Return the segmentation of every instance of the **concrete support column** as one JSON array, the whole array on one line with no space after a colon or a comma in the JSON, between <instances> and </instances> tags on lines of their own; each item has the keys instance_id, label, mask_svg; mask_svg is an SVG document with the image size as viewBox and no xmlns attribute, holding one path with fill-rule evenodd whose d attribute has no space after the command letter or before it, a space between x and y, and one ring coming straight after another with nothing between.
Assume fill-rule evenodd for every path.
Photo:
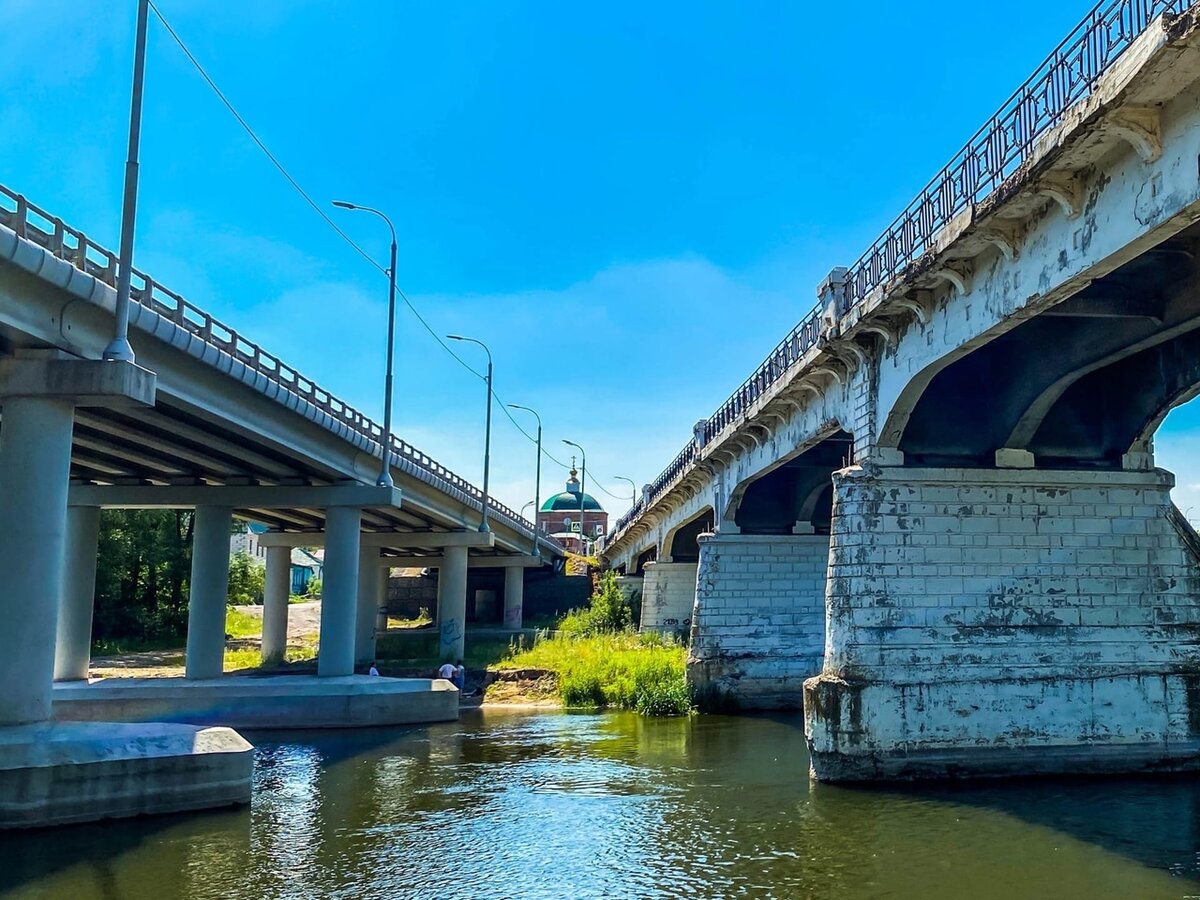
<instances>
[{"instance_id":1,"label":"concrete support column","mask_svg":"<svg viewBox=\"0 0 1200 900\"><path fill-rule=\"evenodd\" d=\"M391 573L390 567L380 567L380 575L378 605L375 626L376 635L386 632L388 628L387 606L389 599L389 592Z\"/></svg>"},{"instance_id":2,"label":"concrete support column","mask_svg":"<svg viewBox=\"0 0 1200 900\"><path fill-rule=\"evenodd\" d=\"M383 579L385 572L379 564L379 550L375 548L364 548L360 550L355 642L355 664L366 665L374 660L376 643L376 625L380 604L380 583Z\"/></svg>"},{"instance_id":3,"label":"concrete support column","mask_svg":"<svg viewBox=\"0 0 1200 900\"><path fill-rule=\"evenodd\" d=\"M63 576L69 470L74 409L70 400L12 397L3 402L3 431L0 437L0 572L3 576L0 609L0 726L50 719L57 619Z\"/></svg>"},{"instance_id":4,"label":"concrete support column","mask_svg":"<svg viewBox=\"0 0 1200 900\"><path fill-rule=\"evenodd\" d=\"M67 513L64 576L57 627L54 677L56 681L83 680L88 677L101 509L97 507L69 507Z\"/></svg>"},{"instance_id":5,"label":"concrete support column","mask_svg":"<svg viewBox=\"0 0 1200 900\"><path fill-rule=\"evenodd\" d=\"M505 628L511 630L518 630L522 628L523 612L524 567L509 566L505 568L505 579L503 599L503 623Z\"/></svg>"},{"instance_id":6,"label":"concrete support column","mask_svg":"<svg viewBox=\"0 0 1200 900\"><path fill-rule=\"evenodd\" d=\"M232 511L229 507L199 506L194 510L191 576L189 598L185 669L187 679L203 679L219 677L223 674L225 641L225 621L228 591Z\"/></svg>"},{"instance_id":7,"label":"concrete support column","mask_svg":"<svg viewBox=\"0 0 1200 900\"><path fill-rule=\"evenodd\" d=\"M768 535L736 534L708 534L699 536L700 555L687 668L688 681L701 691L712 690L735 700L742 709L801 708L804 680L821 672L825 645L825 599L830 537L816 534Z\"/></svg>"},{"instance_id":8,"label":"concrete support column","mask_svg":"<svg viewBox=\"0 0 1200 900\"><path fill-rule=\"evenodd\" d=\"M667 633L678 633L686 636L690 628L695 599L697 564L662 561L646 564L644 570L642 607L639 629Z\"/></svg>"},{"instance_id":9,"label":"concrete support column","mask_svg":"<svg viewBox=\"0 0 1200 900\"><path fill-rule=\"evenodd\" d=\"M262 659L264 663L281 661L286 653L289 604L291 584L291 549L286 547L267 547L265 560L266 564L263 612L262 641Z\"/></svg>"},{"instance_id":10,"label":"concrete support column","mask_svg":"<svg viewBox=\"0 0 1200 900\"><path fill-rule=\"evenodd\" d=\"M355 644L359 583L358 575L360 548L361 510L355 507L331 507L326 510L326 539L318 665L318 675L324 677L346 676L354 674Z\"/></svg>"},{"instance_id":11,"label":"concrete support column","mask_svg":"<svg viewBox=\"0 0 1200 900\"><path fill-rule=\"evenodd\" d=\"M439 657L446 661L456 662L463 657L465 644L467 569L468 552L466 547L446 547L443 551L442 563L438 575L438 601Z\"/></svg>"}]
</instances>

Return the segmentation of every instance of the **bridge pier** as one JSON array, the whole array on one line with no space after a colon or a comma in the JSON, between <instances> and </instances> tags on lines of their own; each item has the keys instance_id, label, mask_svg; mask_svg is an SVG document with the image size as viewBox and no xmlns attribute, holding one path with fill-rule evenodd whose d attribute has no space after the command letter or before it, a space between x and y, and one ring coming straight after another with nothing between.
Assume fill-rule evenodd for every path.
<instances>
[{"instance_id":1,"label":"bridge pier","mask_svg":"<svg viewBox=\"0 0 1200 900\"><path fill-rule=\"evenodd\" d=\"M814 774L823 781L840 781L1050 773L1137 772L1191 768L1200 764L1200 569L1197 554L1200 542L1169 499L1173 478L1168 472L894 468L866 471L854 468L837 473L828 594L828 646L823 673L805 683L805 717Z\"/></svg>"},{"instance_id":2,"label":"bridge pier","mask_svg":"<svg viewBox=\"0 0 1200 900\"><path fill-rule=\"evenodd\" d=\"M669 560L663 560L646 564L644 568L640 630L666 633L687 632L690 627L696 596L697 563L691 562L676 563Z\"/></svg>"},{"instance_id":3,"label":"bridge pier","mask_svg":"<svg viewBox=\"0 0 1200 900\"><path fill-rule=\"evenodd\" d=\"M100 517L100 507L69 506L67 511L66 528L64 579L60 602L56 639L54 680L59 681L87 680L89 674Z\"/></svg>"},{"instance_id":4,"label":"bridge pier","mask_svg":"<svg viewBox=\"0 0 1200 900\"><path fill-rule=\"evenodd\" d=\"M466 603L468 551L466 546L446 546L443 550L443 556L439 567L437 591L437 619L439 634L439 657L447 661L455 662L463 658L465 645Z\"/></svg>"},{"instance_id":5,"label":"bridge pier","mask_svg":"<svg viewBox=\"0 0 1200 900\"><path fill-rule=\"evenodd\" d=\"M325 555L318 658L318 676L334 677L354 674L359 578L360 533L362 513L360 507L339 506L326 509Z\"/></svg>"},{"instance_id":6,"label":"bridge pier","mask_svg":"<svg viewBox=\"0 0 1200 900\"><path fill-rule=\"evenodd\" d=\"M220 677L224 672L225 625L229 578L230 536L232 529L232 508L219 506L197 506L194 512L185 663L185 677L189 679L208 679Z\"/></svg>"},{"instance_id":7,"label":"bridge pier","mask_svg":"<svg viewBox=\"0 0 1200 900\"><path fill-rule=\"evenodd\" d=\"M702 691L710 689L732 697L745 709L801 708L804 680L821 672L825 643L825 590L830 541L827 535L758 535L744 534L706 534L699 537L700 555L687 673L689 683Z\"/></svg>"},{"instance_id":8,"label":"bridge pier","mask_svg":"<svg viewBox=\"0 0 1200 900\"><path fill-rule=\"evenodd\" d=\"M355 640L355 664L361 666L369 665L375 659L376 643L376 621L383 602L382 592L386 584L386 571L380 566L380 554L377 548L366 547L360 549L358 576L359 580L358 585Z\"/></svg>"},{"instance_id":9,"label":"bridge pier","mask_svg":"<svg viewBox=\"0 0 1200 900\"><path fill-rule=\"evenodd\" d=\"M127 363L101 363L39 353L0 362L3 431L0 437L0 569L5 575L0 597L0 726L0 828L31 827L248 802L253 748L232 730L165 724L66 723L51 721L59 611L65 586L82 591L83 575L77 571L64 579L68 525L68 493L75 406L153 402L154 376ZM85 556L93 524L72 514L71 529L78 541L70 556ZM71 644L77 644L81 623L75 620L67 628ZM65 660L76 671L79 659Z\"/></svg>"},{"instance_id":10,"label":"bridge pier","mask_svg":"<svg viewBox=\"0 0 1200 900\"><path fill-rule=\"evenodd\" d=\"M263 663L281 662L286 655L289 603L291 588L291 547L269 546L266 550L262 637L261 649Z\"/></svg>"},{"instance_id":11,"label":"bridge pier","mask_svg":"<svg viewBox=\"0 0 1200 900\"><path fill-rule=\"evenodd\" d=\"M505 628L511 630L518 630L522 628L523 618L523 595L525 568L521 566L510 566L505 568L505 576L503 600L503 623Z\"/></svg>"}]
</instances>

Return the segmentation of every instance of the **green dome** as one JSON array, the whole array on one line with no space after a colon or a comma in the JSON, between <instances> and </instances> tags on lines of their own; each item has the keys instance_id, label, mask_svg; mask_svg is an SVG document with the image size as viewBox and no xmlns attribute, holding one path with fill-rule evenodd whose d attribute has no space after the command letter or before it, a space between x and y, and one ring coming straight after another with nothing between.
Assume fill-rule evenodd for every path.
<instances>
[{"instance_id":1,"label":"green dome","mask_svg":"<svg viewBox=\"0 0 1200 900\"><path fill-rule=\"evenodd\" d=\"M558 511L573 512L578 512L580 508L580 495L574 492L564 491L549 498L543 503L540 509L541 512L554 512ZM592 511L603 512L602 506L591 495L583 494L583 505L584 511Z\"/></svg>"}]
</instances>

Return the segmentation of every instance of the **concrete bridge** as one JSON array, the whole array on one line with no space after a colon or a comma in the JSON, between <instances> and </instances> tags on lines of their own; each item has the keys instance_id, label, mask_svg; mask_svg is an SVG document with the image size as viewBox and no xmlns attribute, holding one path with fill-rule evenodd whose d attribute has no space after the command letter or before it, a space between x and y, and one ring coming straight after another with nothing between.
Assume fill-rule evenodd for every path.
<instances>
[{"instance_id":1,"label":"concrete bridge","mask_svg":"<svg viewBox=\"0 0 1200 900\"><path fill-rule=\"evenodd\" d=\"M318 673L327 683L312 692L328 707L332 688L373 657L376 625L389 565L438 567L441 654L457 659L463 652L468 566L505 567L505 621L520 625L524 569L554 562L563 552L517 513L490 499L486 502L480 491L243 337L142 273L135 272L130 336L138 364L100 361L113 330L117 256L10 190L0 186L0 568L5 580L0 609L0 825L57 823L111 814L185 808L244 799L249 791L249 746L230 730L175 726L51 725L53 682L87 678L100 508L170 507L195 509L186 658L187 679L208 684L222 674L231 525L234 516L271 526L260 542L267 547L263 656L284 652L291 546L326 547ZM365 714L373 724L380 719L379 679L372 679ZM376 486L385 446L395 487ZM346 708L363 690L349 685L332 689ZM55 776L64 763L90 765L92 774ZM296 684L267 696L304 693Z\"/></svg>"},{"instance_id":2,"label":"concrete bridge","mask_svg":"<svg viewBox=\"0 0 1200 900\"><path fill-rule=\"evenodd\" d=\"M1196 7L1185 0L1116 0L1088 17L852 267L834 269L818 291L818 304L711 417L611 532L603 557L643 593L642 627L684 631L690 638L689 678L696 686L730 694L749 707L804 707L815 775L825 781L1017 773L1156 770L1196 766L1200 752L1200 540L1171 501L1172 475L1154 466L1153 434L1169 410L1200 393L1200 44Z\"/></svg>"}]
</instances>

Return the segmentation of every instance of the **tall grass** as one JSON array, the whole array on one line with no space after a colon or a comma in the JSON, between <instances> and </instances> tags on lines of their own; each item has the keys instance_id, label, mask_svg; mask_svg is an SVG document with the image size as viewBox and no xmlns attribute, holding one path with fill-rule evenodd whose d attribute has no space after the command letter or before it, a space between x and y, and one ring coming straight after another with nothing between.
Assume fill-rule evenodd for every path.
<instances>
[{"instance_id":1,"label":"tall grass","mask_svg":"<svg viewBox=\"0 0 1200 900\"><path fill-rule=\"evenodd\" d=\"M568 708L611 708L632 709L647 715L663 716L688 714L692 707L690 692L685 679L685 648L673 640L654 634L641 634L625 631L583 635L559 631L551 635L541 635L530 649L514 648L510 656L498 665L503 669L543 669L555 672L561 701Z\"/></svg>"}]
</instances>

